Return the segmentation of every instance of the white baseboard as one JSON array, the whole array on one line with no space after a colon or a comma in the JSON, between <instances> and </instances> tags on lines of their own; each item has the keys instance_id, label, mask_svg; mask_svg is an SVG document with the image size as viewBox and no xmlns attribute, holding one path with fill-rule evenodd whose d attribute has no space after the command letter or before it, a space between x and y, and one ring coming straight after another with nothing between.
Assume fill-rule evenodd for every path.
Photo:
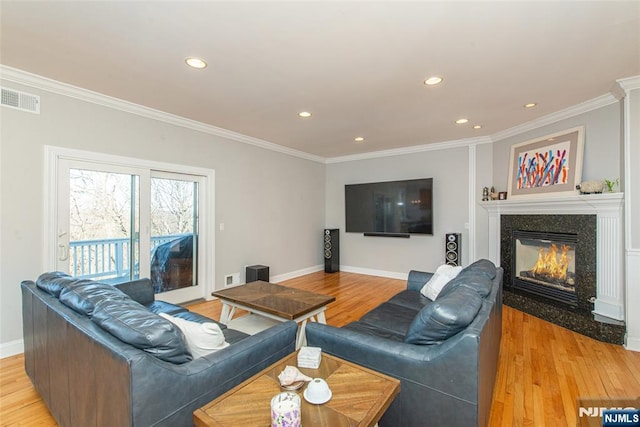
<instances>
[{"instance_id":1,"label":"white baseboard","mask_svg":"<svg viewBox=\"0 0 640 427\"><path fill-rule=\"evenodd\" d=\"M640 337L630 337L627 335L625 335L625 340L624 347L628 350L639 352L640 352Z\"/></svg>"},{"instance_id":2,"label":"white baseboard","mask_svg":"<svg viewBox=\"0 0 640 427\"><path fill-rule=\"evenodd\" d=\"M272 283L277 283L292 279L309 274L320 271L324 269L324 265L316 265L314 266L299 270L270 277L269 281Z\"/></svg>"},{"instance_id":3,"label":"white baseboard","mask_svg":"<svg viewBox=\"0 0 640 427\"><path fill-rule=\"evenodd\" d=\"M403 280L407 280L409 274L405 273L400 273L381 270L377 270L358 267L340 265L340 271L375 276Z\"/></svg>"},{"instance_id":4,"label":"white baseboard","mask_svg":"<svg viewBox=\"0 0 640 427\"><path fill-rule=\"evenodd\" d=\"M640 352L640 315L636 309L640 303L640 249L632 248L626 249L626 296L626 324L627 328L624 345L626 349Z\"/></svg>"},{"instance_id":5,"label":"white baseboard","mask_svg":"<svg viewBox=\"0 0 640 427\"><path fill-rule=\"evenodd\" d=\"M22 339L4 343L0 343L0 358L4 358L12 356L19 354L24 353L24 341Z\"/></svg>"},{"instance_id":6,"label":"white baseboard","mask_svg":"<svg viewBox=\"0 0 640 427\"><path fill-rule=\"evenodd\" d=\"M339 271L375 276L403 280L407 280L409 274L405 273L400 273L381 270L377 270L358 267L339 265ZM323 271L325 265L317 265L311 267L275 276L271 277L269 281L272 283L277 283L292 279L319 271Z\"/></svg>"}]
</instances>

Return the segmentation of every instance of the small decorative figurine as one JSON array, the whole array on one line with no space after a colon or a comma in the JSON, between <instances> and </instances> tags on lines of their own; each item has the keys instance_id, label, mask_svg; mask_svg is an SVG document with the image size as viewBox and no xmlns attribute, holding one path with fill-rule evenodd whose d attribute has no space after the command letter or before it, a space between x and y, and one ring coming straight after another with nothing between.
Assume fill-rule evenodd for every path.
<instances>
[{"instance_id":1,"label":"small decorative figurine","mask_svg":"<svg viewBox=\"0 0 640 427\"><path fill-rule=\"evenodd\" d=\"M488 201L489 199L489 191L488 187L484 187L483 190L482 197L482 201Z\"/></svg>"},{"instance_id":2,"label":"small decorative figurine","mask_svg":"<svg viewBox=\"0 0 640 427\"><path fill-rule=\"evenodd\" d=\"M490 192L490 196L491 200L498 200L498 193L495 192L495 189L492 185Z\"/></svg>"},{"instance_id":3,"label":"small decorative figurine","mask_svg":"<svg viewBox=\"0 0 640 427\"><path fill-rule=\"evenodd\" d=\"M596 180L594 181L589 181L583 182L578 185L576 185L576 189L580 191L581 194L598 194L602 193L605 187L605 182Z\"/></svg>"}]
</instances>

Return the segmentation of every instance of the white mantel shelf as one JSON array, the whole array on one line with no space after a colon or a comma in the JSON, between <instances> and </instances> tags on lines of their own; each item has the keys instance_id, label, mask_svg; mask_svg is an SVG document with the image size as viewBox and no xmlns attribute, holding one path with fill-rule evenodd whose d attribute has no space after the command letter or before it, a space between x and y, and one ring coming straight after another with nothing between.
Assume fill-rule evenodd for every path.
<instances>
[{"instance_id":1,"label":"white mantel shelf","mask_svg":"<svg viewBox=\"0 0 640 427\"><path fill-rule=\"evenodd\" d=\"M596 214L599 212L609 212L621 210L623 205L624 194L619 192L617 193L604 193L600 194L560 196L539 198L519 198L515 199L480 202L480 205L490 213L505 214Z\"/></svg>"},{"instance_id":2,"label":"white mantel shelf","mask_svg":"<svg viewBox=\"0 0 640 427\"><path fill-rule=\"evenodd\" d=\"M500 215L552 215L556 214L569 215L589 214L597 216L597 294L593 312L596 317L602 316L615 322L624 321L625 306L624 295L624 256L623 221L624 193L604 193L603 194L550 196L531 198L518 198L509 200L485 201L478 203L489 213L489 258L497 265L501 265L500 240L501 229L500 224Z\"/></svg>"}]
</instances>

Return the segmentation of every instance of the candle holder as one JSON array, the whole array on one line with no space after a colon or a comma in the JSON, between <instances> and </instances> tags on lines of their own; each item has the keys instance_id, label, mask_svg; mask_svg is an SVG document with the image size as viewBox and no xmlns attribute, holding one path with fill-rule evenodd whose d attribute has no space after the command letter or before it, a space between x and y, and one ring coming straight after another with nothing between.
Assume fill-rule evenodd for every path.
<instances>
[{"instance_id":1,"label":"candle holder","mask_svg":"<svg viewBox=\"0 0 640 427\"><path fill-rule=\"evenodd\" d=\"M289 392L283 392L273 397L271 401L271 427L301 427L301 399L297 394Z\"/></svg>"}]
</instances>

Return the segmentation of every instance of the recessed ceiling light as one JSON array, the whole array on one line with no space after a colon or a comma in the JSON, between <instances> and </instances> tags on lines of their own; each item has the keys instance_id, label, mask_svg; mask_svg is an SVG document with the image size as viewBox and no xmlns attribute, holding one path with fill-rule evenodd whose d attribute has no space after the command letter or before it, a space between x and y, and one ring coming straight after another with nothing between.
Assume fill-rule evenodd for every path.
<instances>
[{"instance_id":1,"label":"recessed ceiling light","mask_svg":"<svg viewBox=\"0 0 640 427\"><path fill-rule=\"evenodd\" d=\"M473 129L480 129L483 127L480 125L477 125L473 126Z\"/></svg>"},{"instance_id":2,"label":"recessed ceiling light","mask_svg":"<svg viewBox=\"0 0 640 427\"><path fill-rule=\"evenodd\" d=\"M202 59L194 57L189 57L185 59L185 63L189 66L193 68L200 69L206 68L207 67L207 63Z\"/></svg>"},{"instance_id":3,"label":"recessed ceiling light","mask_svg":"<svg viewBox=\"0 0 640 427\"><path fill-rule=\"evenodd\" d=\"M538 105L535 103L528 103L524 105L524 108L532 108Z\"/></svg>"},{"instance_id":4,"label":"recessed ceiling light","mask_svg":"<svg viewBox=\"0 0 640 427\"><path fill-rule=\"evenodd\" d=\"M424 84L427 85L436 85L442 82L443 80L443 78L439 76L432 76L425 79Z\"/></svg>"},{"instance_id":5,"label":"recessed ceiling light","mask_svg":"<svg viewBox=\"0 0 640 427\"><path fill-rule=\"evenodd\" d=\"M298 115L299 117L306 118L311 117L312 114L311 113L306 111L301 111L303 112L299 112Z\"/></svg>"},{"instance_id":6,"label":"recessed ceiling light","mask_svg":"<svg viewBox=\"0 0 640 427\"><path fill-rule=\"evenodd\" d=\"M454 122L457 124L464 124L468 122L469 120L465 118L461 118L457 120Z\"/></svg>"},{"instance_id":7,"label":"recessed ceiling light","mask_svg":"<svg viewBox=\"0 0 640 427\"><path fill-rule=\"evenodd\" d=\"M356 142L363 142L365 138L363 137L355 137L354 140Z\"/></svg>"}]
</instances>

